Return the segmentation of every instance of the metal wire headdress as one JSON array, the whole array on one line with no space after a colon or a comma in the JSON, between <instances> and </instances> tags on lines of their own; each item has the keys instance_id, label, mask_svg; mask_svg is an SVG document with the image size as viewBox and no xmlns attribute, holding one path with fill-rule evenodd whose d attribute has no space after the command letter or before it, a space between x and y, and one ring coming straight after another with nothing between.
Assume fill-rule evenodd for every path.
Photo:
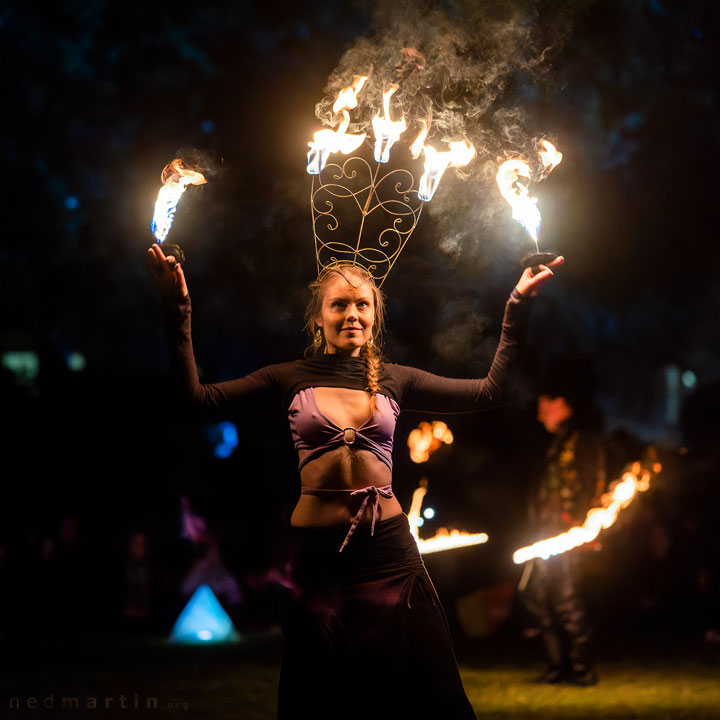
<instances>
[{"instance_id":1,"label":"metal wire headdress","mask_svg":"<svg viewBox=\"0 0 720 720\"><path fill-rule=\"evenodd\" d=\"M374 151L375 171L363 157L352 155L341 164L326 162L330 154L340 152L348 156L363 145L366 134L347 134L350 121L349 110L357 106L357 96L367 78L358 76L352 85L341 91L332 110L342 118L335 130L325 129L316 132L308 154L308 171L313 177L310 199L318 272L344 262L359 265L369 272L378 287L382 285L417 225L424 203L430 200L445 169L450 166L462 166L472 159L476 151L469 142L450 143L450 152L440 152L424 144L430 123L425 123L411 150L414 159L425 151L424 172L416 189L414 175L405 168L390 169L380 174L380 167L389 161L391 148L406 128L405 118L393 122L390 117L390 98L398 86L392 86L383 95L384 116L378 113L372 122L375 139ZM357 232L350 235L346 228L354 224Z\"/></svg>"},{"instance_id":2,"label":"metal wire headdress","mask_svg":"<svg viewBox=\"0 0 720 720\"><path fill-rule=\"evenodd\" d=\"M352 156L340 164L328 163L322 174L313 176L310 202L318 272L343 261L360 265L370 273L377 286L381 286L417 225L424 203L418 196L413 175L407 169L392 169L379 178L380 162L374 171L363 157ZM343 237L341 229L341 215L346 224L360 221L356 237L349 242ZM373 242L363 238L369 234L379 229Z\"/></svg>"}]
</instances>

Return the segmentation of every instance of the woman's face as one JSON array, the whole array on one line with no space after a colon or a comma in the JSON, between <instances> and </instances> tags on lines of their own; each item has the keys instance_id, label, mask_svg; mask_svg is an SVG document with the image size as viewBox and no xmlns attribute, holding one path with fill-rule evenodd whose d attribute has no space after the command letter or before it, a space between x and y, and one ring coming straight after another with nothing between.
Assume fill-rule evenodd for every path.
<instances>
[{"instance_id":1,"label":"woman's face","mask_svg":"<svg viewBox=\"0 0 720 720\"><path fill-rule=\"evenodd\" d=\"M316 320L317 325L322 329L326 342L326 352L330 354L345 354L359 357L361 347L366 344L371 337L375 316L375 307L373 290L370 282L363 282L362 278L351 271L343 270L353 284L337 273L333 274L325 287L320 314Z\"/></svg>"}]
</instances>

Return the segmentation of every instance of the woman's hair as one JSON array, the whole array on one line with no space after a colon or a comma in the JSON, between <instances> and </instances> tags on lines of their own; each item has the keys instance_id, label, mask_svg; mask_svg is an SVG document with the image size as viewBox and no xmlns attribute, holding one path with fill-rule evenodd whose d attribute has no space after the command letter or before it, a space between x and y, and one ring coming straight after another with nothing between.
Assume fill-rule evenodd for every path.
<instances>
[{"instance_id":1,"label":"woman's hair","mask_svg":"<svg viewBox=\"0 0 720 720\"><path fill-rule=\"evenodd\" d=\"M367 283L371 289L373 296L375 313L371 337L373 343L362 346L360 353L365 362L366 390L372 394L371 408L375 411L375 397L378 392L382 358L381 344L385 317L385 300L381 291L376 285L370 273L360 266L347 262L343 262L323 269L315 280L309 286L311 297L305 312L305 329L310 338L310 344L306 351L306 355L314 355L323 354L326 350L326 343L323 335L321 342L316 342L316 334L319 328L316 323L316 319L321 313L323 299L326 287L335 274L339 275L355 288Z\"/></svg>"}]
</instances>

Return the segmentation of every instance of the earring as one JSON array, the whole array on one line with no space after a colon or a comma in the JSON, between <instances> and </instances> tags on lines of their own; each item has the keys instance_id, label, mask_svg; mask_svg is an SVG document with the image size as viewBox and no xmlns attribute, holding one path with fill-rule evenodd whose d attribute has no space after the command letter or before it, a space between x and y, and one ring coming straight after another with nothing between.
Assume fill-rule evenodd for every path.
<instances>
[{"instance_id":1,"label":"earring","mask_svg":"<svg viewBox=\"0 0 720 720\"><path fill-rule=\"evenodd\" d=\"M321 331L318 327L314 336L313 341L313 345L315 349L319 348L322 344L323 340L323 336Z\"/></svg>"},{"instance_id":2,"label":"earring","mask_svg":"<svg viewBox=\"0 0 720 720\"><path fill-rule=\"evenodd\" d=\"M366 343L368 347L373 347L374 343L374 340L371 336Z\"/></svg>"}]
</instances>

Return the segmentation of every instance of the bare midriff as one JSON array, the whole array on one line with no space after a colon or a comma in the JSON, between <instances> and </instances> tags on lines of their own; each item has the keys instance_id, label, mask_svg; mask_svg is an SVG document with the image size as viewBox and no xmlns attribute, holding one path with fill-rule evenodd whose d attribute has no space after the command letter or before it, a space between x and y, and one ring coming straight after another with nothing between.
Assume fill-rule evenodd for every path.
<instances>
[{"instance_id":1,"label":"bare midriff","mask_svg":"<svg viewBox=\"0 0 720 720\"><path fill-rule=\"evenodd\" d=\"M316 495L302 494L291 516L291 524L298 527L345 525L352 523L363 501L363 496L351 496L351 492L370 486L382 487L392 484L392 473L389 467L370 451L355 448L351 445L344 445L324 453L304 466L301 472L301 483L303 487L321 491L347 491L343 492L321 492ZM341 427L359 427L364 419L370 416L370 395L364 391L330 388L316 388L315 393L320 411L343 422ZM378 520L391 518L404 512L394 496L390 498L379 497ZM372 504L368 503L361 522L370 522L372 518ZM299 460L303 459L310 451L299 450Z\"/></svg>"},{"instance_id":2,"label":"bare midriff","mask_svg":"<svg viewBox=\"0 0 720 720\"><path fill-rule=\"evenodd\" d=\"M342 446L326 453L307 464L301 472L301 486L321 490L357 490L373 485L379 487L390 485L392 480L391 470L370 451L353 449L349 446ZM291 524L299 527L314 526L348 525L352 522L363 500L362 496L351 497L350 492L329 492L318 495L301 495L291 517ZM404 512L394 496L390 498L380 497L378 520L388 519ZM361 520L368 523L372 518L372 507L369 503ZM300 459L309 451L300 451Z\"/></svg>"}]
</instances>

